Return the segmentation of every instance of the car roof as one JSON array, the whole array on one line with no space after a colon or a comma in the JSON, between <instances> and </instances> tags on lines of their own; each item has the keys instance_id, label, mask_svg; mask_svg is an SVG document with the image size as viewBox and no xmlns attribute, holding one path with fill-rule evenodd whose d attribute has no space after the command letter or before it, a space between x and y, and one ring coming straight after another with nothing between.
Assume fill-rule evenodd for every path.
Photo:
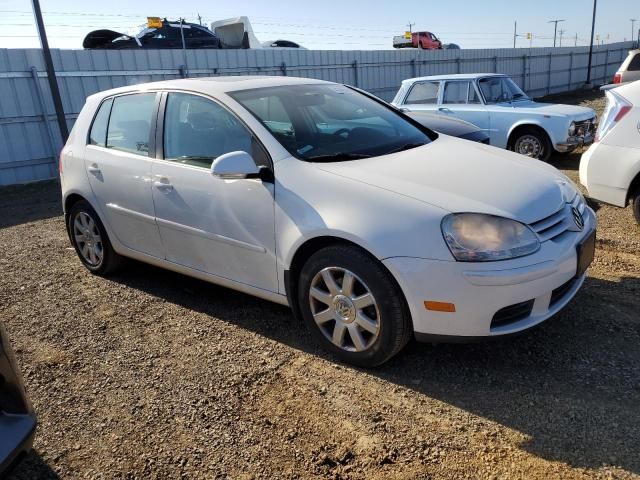
<instances>
[{"instance_id":1,"label":"car roof","mask_svg":"<svg viewBox=\"0 0 640 480\"><path fill-rule=\"evenodd\" d=\"M124 93L161 90L166 89L186 90L214 95L243 90L281 86L287 86L317 84L333 84L326 81L304 78L280 76L216 76L214 77L200 77L184 79L169 80L139 84L103 91L95 95L103 97Z\"/></svg>"},{"instance_id":2,"label":"car roof","mask_svg":"<svg viewBox=\"0 0 640 480\"><path fill-rule=\"evenodd\" d=\"M508 75L496 73L468 73L466 74L452 74L438 75L419 77L407 79L401 83L413 83L419 81L429 81L452 80L470 80L487 77L504 77Z\"/></svg>"}]
</instances>

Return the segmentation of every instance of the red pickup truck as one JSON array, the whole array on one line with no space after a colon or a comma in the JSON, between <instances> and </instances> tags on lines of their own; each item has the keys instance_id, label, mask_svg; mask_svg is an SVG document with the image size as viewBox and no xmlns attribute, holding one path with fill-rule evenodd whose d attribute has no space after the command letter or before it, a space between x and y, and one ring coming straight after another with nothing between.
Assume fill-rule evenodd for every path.
<instances>
[{"instance_id":1,"label":"red pickup truck","mask_svg":"<svg viewBox=\"0 0 640 480\"><path fill-rule=\"evenodd\" d=\"M416 48L432 50L433 49L443 49L443 44L433 33L426 31L411 33L411 38L407 38L406 36L395 36L393 40L393 48Z\"/></svg>"}]
</instances>

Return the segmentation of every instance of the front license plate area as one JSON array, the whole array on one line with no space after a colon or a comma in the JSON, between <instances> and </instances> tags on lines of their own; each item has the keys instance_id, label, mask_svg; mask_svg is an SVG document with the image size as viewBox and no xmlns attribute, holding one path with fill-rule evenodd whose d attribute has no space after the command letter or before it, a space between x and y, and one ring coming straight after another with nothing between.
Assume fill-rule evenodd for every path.
<instances>
[{"instance_id":1,"label":"front license plate area","mask_svg":"<svg viewBox=\"0 0 640 480\"><path fill-rule=\"evenodd\" d=\"M581 277L587 270L593 261L595 257L596 232L595 230L585 238L581 243L577 245L577 256L578 260L576 277Z\"/></svg>"}]
</instances>

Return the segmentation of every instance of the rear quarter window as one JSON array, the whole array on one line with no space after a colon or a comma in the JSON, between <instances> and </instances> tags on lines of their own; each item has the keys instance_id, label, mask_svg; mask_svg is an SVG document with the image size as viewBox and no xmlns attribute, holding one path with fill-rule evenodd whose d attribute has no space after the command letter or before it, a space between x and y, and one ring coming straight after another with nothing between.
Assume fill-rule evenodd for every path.
<instances>
[{"instance_id":1,"label":"rear quarter window","mask_svg":"<svg viewBox=\"0 0 640 480\"><path fill-rule=\"evenodd\" d=\"M102 147L106 147L107 129L111 107L113 103L113 99L108 99L101 104L94 118L91 128L88 142L90 145L94 145Z\"/></svg>"}]
</instances>

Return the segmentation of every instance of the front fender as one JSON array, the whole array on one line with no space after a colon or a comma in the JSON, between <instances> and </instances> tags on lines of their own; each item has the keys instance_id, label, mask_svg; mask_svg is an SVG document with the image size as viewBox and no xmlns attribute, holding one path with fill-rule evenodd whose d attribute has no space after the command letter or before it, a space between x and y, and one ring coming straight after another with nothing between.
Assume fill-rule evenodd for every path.
<instances>
[{"instance_id":1,"label":"front fender","mask_svg":"<svg viewBox=\"0 0 640 480\"><path fill-rule=\"evenodd\" d=\"M568 132L568 125L564 125L569 121L566 119L551 118L545 119L541 119L533 117L520 119L512 125L508 131L507 139L510 139L512 134L517 128L525 126L533 126L538 127L545 131L549 138L553 146L566 140Z\"/></svg>"}]
</instances>

